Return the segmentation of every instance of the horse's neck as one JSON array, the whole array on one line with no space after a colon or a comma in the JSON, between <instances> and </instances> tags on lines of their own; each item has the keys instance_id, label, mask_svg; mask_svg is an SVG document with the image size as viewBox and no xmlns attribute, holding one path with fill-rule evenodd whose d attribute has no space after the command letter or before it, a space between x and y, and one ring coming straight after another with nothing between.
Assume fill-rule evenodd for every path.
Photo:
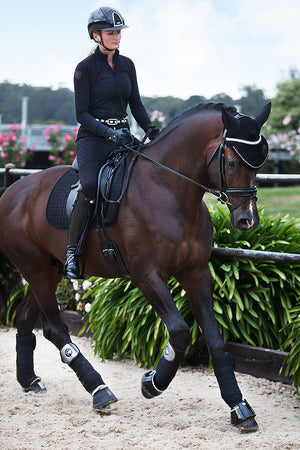
<instances>
[{"instance_id":1,"label":"horse's neck","mask_svg":"<svg viewBox=\"0 0 300 450\"><path fill-rule=\"evenodd\" d=\"M202 124L198 121L194 120L189 123L188 122L176 128L160 140L149 147L149 155L154 159L166 166L187 176L193 179L200 177L199 182L204 182L204 178L207 173L207 155L218 140L218 131L208 133L206 129L205 122Z\"/></svg>"}]
</instances>

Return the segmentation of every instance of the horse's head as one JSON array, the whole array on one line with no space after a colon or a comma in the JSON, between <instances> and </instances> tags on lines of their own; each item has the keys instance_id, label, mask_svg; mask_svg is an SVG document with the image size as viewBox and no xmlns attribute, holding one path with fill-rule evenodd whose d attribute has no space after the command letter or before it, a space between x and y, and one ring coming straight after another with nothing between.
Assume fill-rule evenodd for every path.
<instances>
[{"instance_id":1,"label":"horse's head","mask_svg":"<svg viewBox=\"0 0 300 450\"><path fill-rule=\"evenodd\" d=\"M244 115L223 108L222 113L222 119L225 129L221 143L211 156L208 165L209 174L213 183L218 186L220 193L219 199L222 203L226 203L231 213L231 221L234 227L241 231L247 231L258 224L259 218L256 203L256 191L255 180L257 171L266 161L268 154L268 144L264 137L260 134L260 130L270 114L271 105L269 102L254 119ZM218 170L215 169L218 163Z\"/></svg>"}]
</instances>

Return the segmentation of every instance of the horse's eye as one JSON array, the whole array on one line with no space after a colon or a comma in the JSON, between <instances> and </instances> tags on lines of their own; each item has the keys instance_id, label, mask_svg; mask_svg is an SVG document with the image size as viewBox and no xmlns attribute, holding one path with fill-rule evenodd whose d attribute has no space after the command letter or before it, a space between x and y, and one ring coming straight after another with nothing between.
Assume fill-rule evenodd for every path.
<instances>
[{"instance_id":1,"label":"horse's eye","mask_svg":"<svg viewBox=\"0 0 300 450\"><path fill-rule=\"evenodd\" d=\"M228 163L229 167L234 167L235 165L235 161L233 160L229 160Z\"/></svg>"}]
</instances>

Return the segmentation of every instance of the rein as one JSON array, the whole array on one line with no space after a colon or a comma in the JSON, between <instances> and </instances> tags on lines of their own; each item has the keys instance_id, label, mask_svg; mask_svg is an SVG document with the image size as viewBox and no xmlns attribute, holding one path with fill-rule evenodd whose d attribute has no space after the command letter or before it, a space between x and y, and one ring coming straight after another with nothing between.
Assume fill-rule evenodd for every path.
<instances>
[{"instance_id":1,"label":"rein","mask_svg":"<svg viewBox=\"0 0 300 450\"><path fill-rule=\"evenodd\" d=\"M224 146L226 142L226 138L227 130L225 129L223 134L221 143L217 147L212 154L208 162L207 168L209 167L215 156L218 152L220 186L219 191L206 186L162 164L145 154L141 152L142 148L144 147L144 143L148 136L148 134L145 135L142 141L136 149L128 145L124 145L125 149L130 151L136 155L142 156L143 158L148 160L157 166L175 175L180 177L193 184L201 188L207 192L217 197L217 200L228 206L230 211L233 211L249 200L256 197L257 191L257 187L233 188L228 188L226 184L225 175L225 163ZM244 197L246 198L232 208L232 206L229 199L230 196L237 197Z\"/></svg>"}]
</instances>

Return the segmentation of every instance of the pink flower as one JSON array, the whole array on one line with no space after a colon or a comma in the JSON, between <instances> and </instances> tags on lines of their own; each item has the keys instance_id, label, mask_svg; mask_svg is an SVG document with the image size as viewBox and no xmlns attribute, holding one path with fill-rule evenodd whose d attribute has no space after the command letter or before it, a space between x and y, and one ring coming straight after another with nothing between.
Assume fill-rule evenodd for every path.
<instances>
[{"instance_id":1,"label":"pink flower","mask_svg":"<svg viewBox=\"0 0 300 450\"><path fill-rule=\"evenodd\" d=\"M285 125L285 126L289 124L291 122L292 118L292 117L291 115L287 115L287 117L286 115L282 121L283 125Z\"/></svg>"},{"instance_id":2,"label":"pink flower","mask_svg":"<svg viewBox=\"0 0 300 450\"><path fill-rule=\"evenodd\" d=\"M62 163L62 158L59 158L57 159L55 164L58 165Z\"/></svg>"},{"instance_id":3,"label":"pink flower","mask_svg":"<svg viewBox=\"0 0 300 450\"><path fill-rule=\"evenodd\" d=\"M0 143L2 147L4 147L8 145L8 142L4 136L0 136Z\"/></svg>"},{"instance_id":4,"label":"pink flower","mask_svg":"<svg viewBox=\"0 0 300 450\"><path fill-rule=\"evenodd\" d=\"M13 141L11 142L15 142L17 141L17 137L15 133L13 132L8 136L8 140Z\"/></svg>"},{"instance_id":5,"label":"pink flower","mask_svg":"<svg viewBox=\"0 0 300 450\"><path fill-rule=\"evenodd\" d=\"M8 157L8 153L6 153L2 151L1 152L1 157L3 158L7 158Z\"/></svg>"},{"instance_id":6,"label":"pink flower","mask_svg":"<svg viewBox=\"0 0 300 450\"><path fill-rule=\"evenodd\" d=\"M49 155L48 158L50 161L54 161L55 160L55 156L53 155Z\"/></svg>"},{"instance_id":7,"label":"pink flower","mask_svg":"<svg viewBox=\"0 0 300 450\"><path fill-rule=\"evenodd\" d=\"M75 152L72 150L70 150L69 153L69 155L73 156L74 154L75 156Z\"/></svg>"},{"instance_id":8,"label":"pink flower","mask_svg":"<svg viewBox=\"0 0 300 450\"><path fill-rule=\"evenodd\" d=\"M23 135L21 141L23 141L21 142L25 144L27 139L25 135Z\"/></svg>"},{"instance_id":9,"label":"pink flower","mask_svg":"<svg viewBox=\"0 0 300 450\"><path fill-rule=\"evenodd\" d=\"M10 125L9 129L12 131L16 131L20 130L21 126L21 124L14 124Z\"/></svg>"},{"instance_id":10,"label":"pink flower","mask_svg":"<svg viewBox=\"0 0 300 450\"><path fill-rule=\"evenodd\" d=\"M65 142L68 142L73 139L71 137L68 133L64 133L64 134L63 138Z\"/></svg>"},{"instance_id":11,"label":"pink flower","mask_svg":"<svg viewBox=\"0 0 300 450\"><path fill-rule=\"evenodd\" d=\"M61 126L61 124L54 124L56 125L51 124L48 128L44 130L44 133L51 133L58 134L60 131L58 127L59 126Z\"/></svg>"},{"instance_id":12,"label":"pink flower","mask_svg":"<svg viewBox=\"0 0 300 450\"><path fill-rule=\"evenodd\" d=\"M45 138L47 141L51 140L51 135L47 133L45 133Z\"/></svg>"}]
</instances>

